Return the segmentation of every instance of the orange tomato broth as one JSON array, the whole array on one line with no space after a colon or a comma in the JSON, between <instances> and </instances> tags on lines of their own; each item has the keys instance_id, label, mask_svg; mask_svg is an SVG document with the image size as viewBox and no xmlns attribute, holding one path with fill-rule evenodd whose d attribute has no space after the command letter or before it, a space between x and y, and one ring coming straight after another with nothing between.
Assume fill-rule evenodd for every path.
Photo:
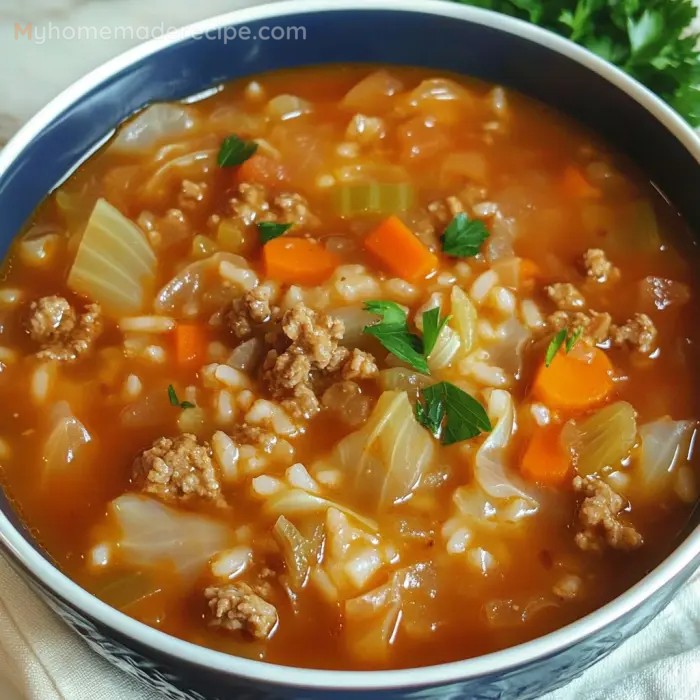
<instances>
[{"instance_id":1,"label":"orange tomato broth","mask_svg":"<svg viewBox=\"0 0 700 700\"><path fill-rule=\"evenodd\" d=\"M371 156L375 164L404 167L415 192L414 210L424 210L431 201L454 194L464 182L440 170L447 154L468 149L486 155L488 191L514 187L507 214L518 221L515 253L535 263L537 287L562 280L582 284L575 262L588 247L603 247L620 270L622 282L615 287L588 285L585 294L591 308L611 311L621 322L640 309L636 283L650 274L684 283L696 294L694 246L680 216L632 164L569 119L515 92L507 91L507 135L485 140L484 124L497 120L486 96L493 87L476 80L449 75L478 99L466 105L436 101L432 120L418 110L388 121L387 135L378 146L365 147L356 162ZM573 543L576 495L564 487L546 489L546 501L517 538L492 535L491 547L507 565L503 572L485 576L473 572L457 557L441 557L439 595L431 609L435 629L426 637L399 630L388 657L359 660L348 652L340 606L326 604L311 587L299 593L295 613L290 603L279 604L280 624L274 636L264 644L207 627L200 583L182 586L165 571L161 593L126 608L128 614L167 633L221 651L282 664L337 669L406 668L468 658L522 643L568 624L609 601L634 584L672 550L693 509L672 496L632 507L633 521L645 538L644 548L632 553L584 554ZM178 412L167 404L166 386L181 388L198 380L201 363L176 361L176 339L166 336L167 363L154 365L120 355L121 334L114 323L108 322L93 354L62 368L62 396L49 396L49 403L66 398L94 437L73 473L46 481L41 474L41 454L49 426L46 407L33 403L28 386L36 346L23 330L26 306L2 311L0 345L16 350L22 359L1 372L0 435L10 448L2 463L2 482L20 514L57 566L87 590L99 595L111 575L90 568L87 557L110 501L130 489L132 458L162 435L176 435ZM290 190L303 192L322 223L310 236L322 242L330 235L357 242L384 220L377 215L340 219L326 190L317 186L318 177L355 161L336 154L353 111L337 107L340 99L372 69L365 66L334 66L276 72L255 77L267 96L290 93L313 102L313 115L268 126L265 136L280 152ZM53 263L40 269L24 262L20 248L24 235L42 224L73 233L76 227L57 204L57 191L71 194L89 210L100 195L133 220L146 210L159 217L178 205L179 178L155 193L144 193L142 184L153 171L152 152L136 157L112 154L106 147L89 159L39 206L7 255L1 287L20 289L27 300L55 293L76 300L65 284L75 247L63 236ZM628 400L637 410L639 424L668 414L675 419L699 416L696 383L698 327L695 303L651 313L659 334L659 352L652 360L618 348L606 350L618 377L612 398ZM616 234L614 227L592 227L583 221L582 209L605 204L620 222L623 204L642 197L653 204L662 242L645 247ZM453 488L471 480L457 448L439 448L447 476L445 486L434 493L434 541L404 545L403 562L423 561L444 546L439 525L450 516ZM491 601L511 600L522 608L548 597L552 587L565 571L576 571L585 582L585 594L573 601L547 606L516 624L489 625L484 606ZM203 117L237 105L219 131L197 135L203 146L217 148L223 136L241 129L246 114L259 115L265 104L245 100L246 78L191 106ZM163 391L162 418L146 428L119 428L124 405L120 390L129 373L140 376L144 394ZM310 465L353 429L323 411L294 442L295 461ZM206 223L212 213L222 210L238 180L237 167L204 174L209 185L205 206L187 212L190 231L214 238ZM261 528L256 505L244 485L224 488L233 509L224 516L236 527L250 523ZM517 408L526 398L549 341L549 336L528 345L521 377L511 389ZM591 155L615 168L607 188L587 189L569 169ZM157 287L165 283L191 254L191 236L158 256ZM515 471L535 427L529 414L522 410L511 454ZM408 91L437 72L416 68L388 67ZM378 260L357 245L337 253L342 263L361 263L379 275ZM254 227L246 231L240 250L260 272L261 251ZM234 346L231 334L207 328L207 340ZM423 290L412 312L426 300L433 278L415 283ZM184 508L223 517L209 506L190 502ZM457 261L440 254L440 271L452 272ZM380 530L391 527L391 513L379 513ZM377 104L376 115L390 113L393 105ZM314 148L298 136L312 134Z\"/></svg>"}]
</instances>

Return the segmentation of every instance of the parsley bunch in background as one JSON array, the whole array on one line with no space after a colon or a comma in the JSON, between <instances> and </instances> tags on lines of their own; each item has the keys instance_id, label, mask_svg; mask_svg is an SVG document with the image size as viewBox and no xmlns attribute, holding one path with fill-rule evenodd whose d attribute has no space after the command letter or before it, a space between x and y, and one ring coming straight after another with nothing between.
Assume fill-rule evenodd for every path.
<instances>
[{"instance_id":1,"label":"parsley bunch in background","mask_svg":"<svg viewBox=\"0 0 700 700\"><path fill-rule=\"evenodd\" d=\"M688 32L698 10L691 0L455 0L463 3L493 10L529 21L559 34L581 45L621 68L663 98L693 126L700 126L700 62L698 50L698 34Z\"/></svg>"}]
</instances>

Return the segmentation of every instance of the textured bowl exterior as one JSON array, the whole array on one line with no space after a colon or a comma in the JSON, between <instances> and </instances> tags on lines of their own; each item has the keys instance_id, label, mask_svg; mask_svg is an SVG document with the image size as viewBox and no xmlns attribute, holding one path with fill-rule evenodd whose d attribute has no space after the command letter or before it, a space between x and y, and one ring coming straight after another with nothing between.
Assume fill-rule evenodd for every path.
<instances>
[{"instance_id":1,"label":"textured bowl exterior","mask_svg":"<svg viewBox=\"0 0 700 700\"><path fill-rule=\"evenodd\" d=\"M395 63L461 72L518 89L566 113L600 134L640 165L696 230L700 230L700 144L682 120L641 86L578 47L529 25L484 11L444 2L381 0L300 0L240 11L196 25L186 38L166 38L144 45L105 65L70 88L36 116L0 154L0 254L4 251L42 197L100 145L119 122L151 101L176 99L201 92L225 80L279 68L339 62ZM102 656L173 700L255 700L343 698L534 699L567 683L648 624L700 564L700 528L687 531L673 554L630 591L582 620L528 644L468 661L396 672L355 673L292 669L232 657L183 642L143 625L106 606L63 576L36 544L4 495L0 492L0 547L43 599ZM233 26L248 26L254 36L260 27L305 27L306 39L294 41L210 40L202 35Z\"/></svg>"}]
</instances>

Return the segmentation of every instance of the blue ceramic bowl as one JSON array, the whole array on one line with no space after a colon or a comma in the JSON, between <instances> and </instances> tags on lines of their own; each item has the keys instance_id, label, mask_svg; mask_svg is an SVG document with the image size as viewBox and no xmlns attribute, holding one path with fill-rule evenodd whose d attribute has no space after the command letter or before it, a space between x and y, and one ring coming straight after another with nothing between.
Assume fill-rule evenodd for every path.
<instances>
[{"instance_id":1,"label":"blue ceramic bowl","mask_svg":"<svg viewBox=\"0 0 700 700\"><path fill-rule=\"evenodd\" d=\"M528 24L457 4L419 0L299 0L239 11L192 26L187 34L152 41L103 66L67 90L38 114L0 154L0 238L2 253L41 199L111 134L117 124L152 100L174 100L202 91L222 81L272 69L333 62L377 62L417 65L465 73L518 89L565 112L596 131L639 164L696 230L700 230L700 143L682 119L639 84L579 47ZM178 640L131 619L94 598L59 572L36 544L5 498L0 494L0 545L40 595L97 651L119 667L173 698L350 698L361 695L385 698L494 698L528 700L564 685L645 626L667 603L700 563L700 528L689 529L673 554L638 584L611 603L579 621L533 642L475 659L426 668L381 672L331 672L282 667L229 656ZM289 27L304 27L305 40L262 40L259 33L264 26L263 36L286 34ZM222 30L248 26L251 38L224 41Z\"/></svg>"}]
</instances>

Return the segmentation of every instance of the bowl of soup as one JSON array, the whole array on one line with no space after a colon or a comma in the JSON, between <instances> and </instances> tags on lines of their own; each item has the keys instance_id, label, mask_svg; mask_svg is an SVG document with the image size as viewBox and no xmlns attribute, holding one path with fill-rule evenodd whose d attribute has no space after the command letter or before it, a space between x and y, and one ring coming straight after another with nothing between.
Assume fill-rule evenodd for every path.
<instances>
[{"instance_id":1,"label":"bowl of soup","mask_svg":"<svg viewBox=\"0 0 700 700\"><path fill-rule=\"evenodd\" d=\"M0 289L0 439L3 495L0 535L4 553L47 603L107 659L173 698L376 696L534 698L569 681L648 623L695 569L700 549L695 514L698 472L693 450L698 422L697 228L700 223L698 141L682 120L643 88L585 51L534 27L490 13L447 3L290 2L233 13L138 48L89 75L50 104L0 153L0 236L5 254Z\"/></svg>"}]
</instances>

